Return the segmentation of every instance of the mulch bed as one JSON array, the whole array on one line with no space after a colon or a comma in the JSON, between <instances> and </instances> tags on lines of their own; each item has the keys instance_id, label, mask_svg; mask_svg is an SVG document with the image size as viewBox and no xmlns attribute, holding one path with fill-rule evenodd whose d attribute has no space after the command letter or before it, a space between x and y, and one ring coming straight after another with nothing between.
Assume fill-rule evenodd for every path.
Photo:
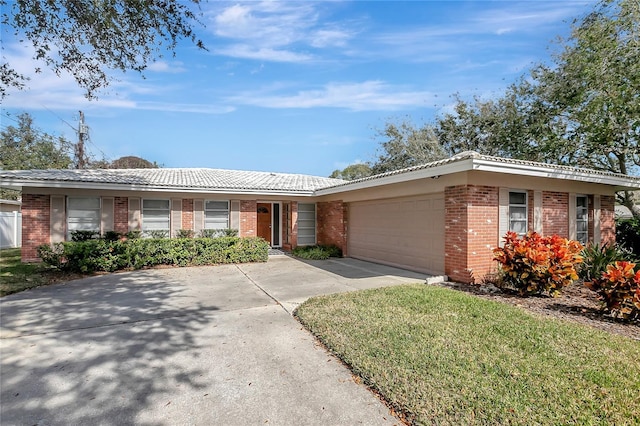
<instances>
[{"instance_id":1,"label":"mulch bed","mask_svg":"<svg viewBox=\"0 0 640 426\"><path fill-rule=\"evenodd\" d=\"M507 293L491 284L474 285L446 282L440 285L471 294L479 297L513 305L542 316L558 318L587 325L592 327L640 341L640 323L636 322L631 323L625 322L606 316L601 310L602 303L598 300L597 294L588 289L578 282L564 288L558 297L537 296L525 297Z\"/></svg>"}]
</instances>

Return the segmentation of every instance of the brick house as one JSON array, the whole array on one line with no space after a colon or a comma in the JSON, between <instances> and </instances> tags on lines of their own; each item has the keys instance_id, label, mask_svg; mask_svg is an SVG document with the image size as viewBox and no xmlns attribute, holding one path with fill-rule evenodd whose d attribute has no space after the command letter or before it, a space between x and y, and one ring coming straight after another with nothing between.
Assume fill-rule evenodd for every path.
<instances>
[{"instance_id":1,"label":"brick house","mask_svg":"<svg viewBox=\"0 0 640 426\"><path fill-rule=\"evenodd\" d=\"M42 170L18 171L0 171L1 186L21 189L23 218L22 257L24 262L37 261L37 246L68 240L71 231L79 229L124 232L137 229L145 233L163 229L172 237L181 229L191 229L197 234L205 229L234 228L243 236L260 236L274 246L288 250L300 245L333 244L340 246L346 256L397 266L430 274L447 275L453 280L468 283L479 281L494 269L492 250L508 230L523 233L533 230L545 235L556 234L586 243L610 243L615 241L614 201L615 191L640 189L640 178L589 170L480 155L474 152L465 152L448 159L370 177L351 182L304 175L207 169Z\"/></svg>"}]
</instances>

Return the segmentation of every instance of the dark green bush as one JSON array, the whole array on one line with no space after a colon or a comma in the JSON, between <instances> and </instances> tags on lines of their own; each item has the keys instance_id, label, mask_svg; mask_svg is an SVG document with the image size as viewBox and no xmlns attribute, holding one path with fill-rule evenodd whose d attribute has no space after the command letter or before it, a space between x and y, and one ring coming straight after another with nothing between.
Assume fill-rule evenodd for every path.
<instances>
[{"instance_id":1,"label":"dark green bush","mask_svg":"<svg viewBox=\"0 0 640 426\"><path fill-rule=\"evenodd\" d=\"M631 219L618 219L616 222L616 242L629 250L638 258L640 258L640 218L633 218Z\"/></svg>"},{"instance_id":2,"label":"dark green bush","mask_svg":"<svg viewBox=\"0 0 640 426\"><path fill-rule=\"evenodd\" d=\"M86 273L101 271L111 272L123 269L137 269L159 265L171 265L180 266L230 263L263 262L268 260L268 243L260 238L221 237L214 239L207 238L189 239L134 239L110 241L104 239L73 242L58 243L51 246L45 245L38 247L38 254L45 264L63 270Z\"/></svg>"},{"instance_id":3,"label":"dark green bush","mask_svg":"<svg viewBox=\"0 0 640 426\"><path fill-rule=\"evenodd\" d=\"M105 232L102 238L108 241L115 241L121 238L122 236L121 234L115 231L108 231L106 232Z\"/></svg>"},{"instance_id":4,"label":"dark green bush","mask_svg":"<svg viewBox=\"0 0 640 426\"><path fill-rule=\"evenodd\" d=\"M325 260L331 257L342 257L342 252L340 248L334 245L314 245L310 246L299 246L292 250L292 254L297 257L310 260Z\"/></svg>"}]
</instances>

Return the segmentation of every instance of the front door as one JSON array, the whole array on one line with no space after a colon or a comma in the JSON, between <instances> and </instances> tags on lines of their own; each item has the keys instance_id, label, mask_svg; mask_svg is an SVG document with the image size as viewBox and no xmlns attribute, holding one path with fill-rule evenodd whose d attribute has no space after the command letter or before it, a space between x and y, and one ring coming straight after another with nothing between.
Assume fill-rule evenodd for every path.
<instances>
[{"instance_id":1,"label":"front door","mask_svg":"<svg viewBox=\"0 0 640 426\"><path fill-rule=\"evenodd\" d=\"M257 203L257 236L263 238L271 245L272 241L271 234L272 236L272 214L271 216L272 205L269 203Z\"/></svg>"}]
</instances>

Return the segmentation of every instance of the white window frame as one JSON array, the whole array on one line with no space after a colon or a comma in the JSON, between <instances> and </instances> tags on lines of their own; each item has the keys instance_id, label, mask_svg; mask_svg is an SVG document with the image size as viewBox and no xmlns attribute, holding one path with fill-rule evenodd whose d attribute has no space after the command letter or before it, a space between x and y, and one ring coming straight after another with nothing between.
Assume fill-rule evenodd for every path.
<instances>
[{"instance_id":1,"label":"white window frame","mask_svg":"<svg viewBox=\"0 0 640 426\"><path fill-rule=\"evenodd\" d=\"M524 222L524 232L517 232L518 235L522 236L527 233L529 228L528 224L529 216L529 207L528 192L525 190L508 190L508 198L508 230L514 232L512 225L515 222L521 223ZM525 215L524 219L518 219L516 220L512 219L512 208L516 208L520 208L524 207ZM524 204L511 203L511 194L524 194Z\"/></svg>"},{"instance_id":2,"label":"white window frame","mask_svg":"<svg viewBox=\"0 0 640 426\"><path fill-rule=\"evenodd\" d=\"M72 197L67 197L66 204L66 234L67 240L71 240L71 233L76 230L89 231L93 231L99 234L101 233L101 222L102 202L101 197L89 197L76 196ZM82 211L89 212L87 211L97 212L92 222L88 224L93 226L87 226L87 223L83 226L73 226L73 223L79 223L83 220L74 221L73 218L80 219L82 218L72 216L72 211ZM75 200L98 200L98 208L84 209L72 208L72 205Z\"/></svg>"},{"instance_id":3,"label":"white window frame","mask_svg":"<svg viewBox=\"0 0 640 426\"><path fill-rule=\"evenodd\" d=\"M298 231L297 234L297 246L316 245L317 222L317 208L315 203L298 203L297 224ZM301 210L301 206L313 206L313 211L309 210ZM313 213L313 219L301 217L306 213ZM305 238L309 238L307 241L301 242L301 235L303 239ZM311 241L311 231L314 238Z\"/></svg>"},{"instance_id":4,"label":"white window frame","mask_svg":"<svg viewBox=\"0 0 640 426\"><path fill-rule=\"evenodd\" d=\"M588 240L589 230L589 221L588 217L589 205L589 199L587 195L577 194L575 198L576 202L575 207L575 224L576 240L583 244L587 244ZM584 207L578 207L578 199L584 199L585 203ZM584 222L584 231L579 231L579 224ZM580 214L582 210L584 213L583 219ZM581 235L584 237L581 239Z\"/></svg>"},{"instance_id":5,"label":"white window frame","mask_svg":"<svg viewBox=\"0 0 640 426\"><path fill-rule=\"evenodd\" d=\"M148 236L151 231L166 231L167 237L169 237L171 232L171 199L163 199L149 198L147 199L142 199L141 206L141 220L142 224L141 228L143 235ZM160 211L164 211L165 209L145 207L145 202L149 201L159 201L166 202L167 204L166 212L167 216L167 228L157 228L149 229L148 226L151 223L155 222L159 222L159 220L152 220L148 217L146 217L145 211L151 211L149 210Z\"/></svg>"},{"instance_id":6,"label":"white window frame","mask_svg":"<svg viewBox=\"0 0 640 426\"><path fill-rule=\"evenodd\" d=\"M227 229L230 227L230 203L228 200L208 199L204 201L203 211L204 213L204 229L220 229L218 230ZM224 227L214 226L210 226L217 222L207 222L207 212L215 213L226 212L226 222L224 223ZM226 203L226 209L214 208L207 208L208 203Z\"/></svg>"}]
</instances>

